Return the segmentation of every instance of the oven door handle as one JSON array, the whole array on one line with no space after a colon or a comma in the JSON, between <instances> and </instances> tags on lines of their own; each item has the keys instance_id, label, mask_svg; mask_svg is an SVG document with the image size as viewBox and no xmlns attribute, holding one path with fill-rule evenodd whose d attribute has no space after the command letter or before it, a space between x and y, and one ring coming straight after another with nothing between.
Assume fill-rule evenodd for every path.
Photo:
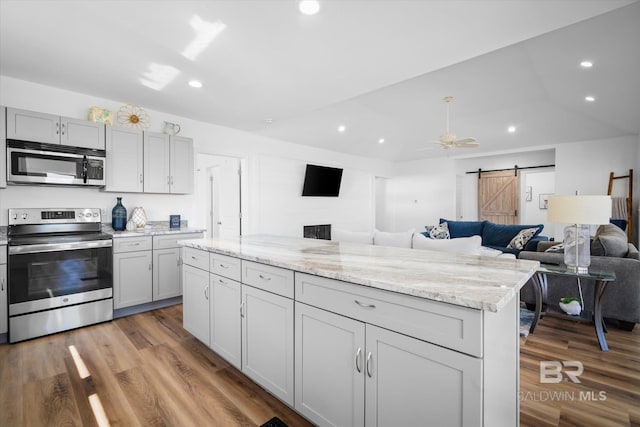
<instances>
[{"instance_id":1,"label":"oven door handle","mask_svg":"<svg viewBox=\"0 0 640 427\"><path fill-rule=\"evenodd\" d=\"M8 255L50 252L85 249L112 247L112 239L107 239L105 240L86 241L49 244L24 245L20 246L9 246Z\"/></svg>"}]
</instances>

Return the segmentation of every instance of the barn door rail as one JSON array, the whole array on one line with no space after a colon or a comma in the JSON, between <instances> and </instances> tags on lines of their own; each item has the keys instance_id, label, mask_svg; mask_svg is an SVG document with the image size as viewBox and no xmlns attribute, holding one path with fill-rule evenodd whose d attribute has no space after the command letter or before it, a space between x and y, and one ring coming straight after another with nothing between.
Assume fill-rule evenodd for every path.
<instances>
[{"instance_id":1,"label":"barn door rail","mask_svg":"<svg viewBox=\"0 0 640 427\"><path fill-rule=\"evenodd\" d=\"M518 165L514 165L514 167L510 168L496 169L488 170L484 170L480 168L477 170L471 171L467 171L466 174L478 174L478 178L481 179L481 174L488 172L497 172L513 170L516 177L519 170L531 169L546 168L555 167L555 164L550 164L548 165L529 166L523 167L519 167Z\"/></svg>"}]
</instances>

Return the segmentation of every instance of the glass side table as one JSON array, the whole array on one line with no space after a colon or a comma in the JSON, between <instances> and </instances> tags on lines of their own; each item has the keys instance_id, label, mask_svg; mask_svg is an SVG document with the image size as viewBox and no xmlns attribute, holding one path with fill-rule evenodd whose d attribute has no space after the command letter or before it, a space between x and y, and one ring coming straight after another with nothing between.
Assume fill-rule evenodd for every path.
<instances>
[{"instance_id":1,"label":"glass side table","mask_svg":"<svg viewBox=\"0 0 640 427\"><path fill-rule=\"evenodd\" d=\"M602 317L602 302L605 292L608 288L606 285L616 280L615 272L602 271L589 269L588 273L580 274L568 271L564 265L541 264L533 276L534 289L536 302L536 307L534 317L530 329L530 333L534 332L541 315L550 315L575 320L589 322L593 322L598 340L602 351L608 351L608 346L604 334L606 331ZM551 275L569 277L580 279L591 279L595 281L593 312L583 310L580 315L569 315L560 310L548 305L547 296L547 290L548 286L547 277Z\"/></svg>"}]
</instances>

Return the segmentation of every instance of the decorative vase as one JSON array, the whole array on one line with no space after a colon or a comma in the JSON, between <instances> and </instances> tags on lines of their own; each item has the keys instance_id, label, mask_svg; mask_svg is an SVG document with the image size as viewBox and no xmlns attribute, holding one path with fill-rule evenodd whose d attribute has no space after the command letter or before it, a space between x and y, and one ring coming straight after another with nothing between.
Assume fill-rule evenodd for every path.
<instances>
[{"instance_id":1,"label":"decorative vase","mask_svg":"<svg viewBox=\"0 0 640 427\"><path fill-rule=\"evenodd\" d=\"M570 315L580 315L581 311L581 305L578 301L574 300L567 303L563 303L561 300L559 303L560 308L566 313Z\"/></svg>"},{"instance_id":2,"label":"decorative vase","mask_svg":"<svg viewBox=\"0 0 640 427\"><path fill-rule=\"evenodd\" d=\"M117 197L117 201L116 205L112 208L112 228L116 231L121 231L125 230L127 222L127 212L126 208L121 204L122 197Z\"/></svg>"}]
</instances>

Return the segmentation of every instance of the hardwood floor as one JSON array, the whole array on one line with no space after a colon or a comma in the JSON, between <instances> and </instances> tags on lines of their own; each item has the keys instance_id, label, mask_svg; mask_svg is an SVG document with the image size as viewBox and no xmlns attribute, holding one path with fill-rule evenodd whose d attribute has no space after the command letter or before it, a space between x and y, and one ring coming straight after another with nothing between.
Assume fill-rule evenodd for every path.
<instances>
[{"instance_id":1,"label":"hardwood floor","mask_svg":"<svg viewBox=\"0 0 640 427\"><path fill-rule=\"evenodd\" d=\"M203 345L182 328L182 306L179 305L118 319L110 322L10 345L0 345L0 426L98 426L89 398L92 394L97 396L111 426L259 426L276 416L290 426L312 425L262 389ZM91 376L82 379L70 351L69 346L75 347Z\"/></svg>"},{"instance_id":2,"label":"hardwood floor","mask_svg":"<svg viewBox=\"0 0 640 427\"><path fill-rule=\"evenodd\" d=\"M11 345L0 345L0 426L17 426L100 425L94 415L95 395L111 426L259 426L276 415L291 427L311 425L213 353L182 328L182 305L131 316L106 323ZM611 327L607 336L610 352L600 352L592 326L548 317L540 322L535 333L521 340L521 426L640 426L640 327L629 333ZM581 383L566 380L556 384L540 382L539 361L578 361L584 364L584 372L578 377ZM90 375L82 379L70 349L71 345L77 350Z\"/></svg>"}]
</instances>

